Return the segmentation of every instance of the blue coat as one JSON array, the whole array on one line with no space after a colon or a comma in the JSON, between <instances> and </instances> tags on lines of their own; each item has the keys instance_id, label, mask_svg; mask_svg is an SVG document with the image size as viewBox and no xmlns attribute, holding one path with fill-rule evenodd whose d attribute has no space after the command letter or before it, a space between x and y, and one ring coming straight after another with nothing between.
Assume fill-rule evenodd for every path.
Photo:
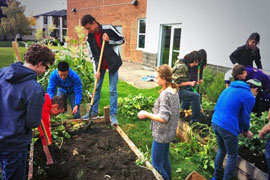
<instances>
[{"instance_id":1,"label":"blue coat","mask_svg":"<svg viewBox=\"0 0 270 180\"><path fill-rule=\"evenodd\" d=\"M69 69L69 73L66 79L64 80L61 79L58 73L58 71L56 68L51 74L49 78L49 83L47 88L47 92L52 100L55 94L56 88L59 88L59 92L60 91L64 93L69 94L74 92L75 96L75 105L80 105L82 98L82 84L80 78L76 72L71 69Z\"/></svg>"},{"instance_id":2,"label":"blue coat","mask_svg":"<svg viewBox=\"0 0 270 180\"><path fill-rule=\"evenodd\" d=\"M11 152L20 151L26 149L30 143L32 138L32 131L31 129L36 127L40 124L43 104L44 102L44 91L40 84L36 83L37 76L36 72L22 65L22 63L15 63L8 67L0 69L0 151L5 152Z\"/></svg>"},{"instance_id":3,"label":"blue coat","mask_svg":"<svg viewBox=\"0 0 270 180\"><path fill-rule=\"evenodd\" d=\"M241 133L249 131L250 123L250 114L255 103L255 99L251 92L250 88L246 82L240 81L235 81L231 83L230 87L226 88L221 94L218 99L217 103L215 107L215 111L212 117L212 123L215 124L237 136Z\"/></svg>"}]
</instances>

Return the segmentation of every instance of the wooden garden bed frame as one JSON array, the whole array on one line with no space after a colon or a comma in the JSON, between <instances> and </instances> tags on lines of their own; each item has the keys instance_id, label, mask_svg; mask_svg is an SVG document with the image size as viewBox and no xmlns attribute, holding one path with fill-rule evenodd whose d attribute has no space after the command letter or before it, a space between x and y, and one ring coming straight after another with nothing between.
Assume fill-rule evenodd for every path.
<instances>
[{"instance_id":1,"label":"wooden garden bed frame","mask_svg":"<svg viewBox=\"0 0 270 180\"><path fill-rule=\"evenodd\" d=\"M267 180L268 176L267 173L264 172L252 164L245 160L239 156L238 157L238 163L236 172L236 176L238 179L245 180ZM181 141L185 141L187 138L187 134L191 129L191 128L188 123L183 121L184 120L179 119L178 123L177 132L177 136ZM201 142L206 142L197 134L195 134L196 138ZM224 163L225 166L227 159L227 157L226 156Z\"/></svg>"}]
</instances>

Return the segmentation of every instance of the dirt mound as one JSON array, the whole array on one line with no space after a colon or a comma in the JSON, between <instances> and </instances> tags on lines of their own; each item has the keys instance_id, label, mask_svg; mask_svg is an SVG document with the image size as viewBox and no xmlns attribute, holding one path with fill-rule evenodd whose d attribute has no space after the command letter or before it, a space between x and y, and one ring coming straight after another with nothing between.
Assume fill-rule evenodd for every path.
<instances>
[{"instance_id":1,"label":"dirt mound","mask_svg":"<svg viewBox=\"0 0 270 180\"><path fill-rule=\"evenodd\" d=\"M60 150L54 147L49 149L53 150L53 155L57 163L57 167L47 169L44 165L46 164L46 159L40 143L36 143L35 147L34 164L34 179L44 180L49 179L51 180L56 179L75 180L73 179L90 180L102 180L106 179L125 180L129 179L132 180L145 179L150 180L154 180L155 178L152 172L146 168L140 167L135 164L136 156L129 148L119 134L109 126L104 124L94 124L88 134L81 131L73 134L72 138L65 140Z\"/></svg>"}]
</instances>

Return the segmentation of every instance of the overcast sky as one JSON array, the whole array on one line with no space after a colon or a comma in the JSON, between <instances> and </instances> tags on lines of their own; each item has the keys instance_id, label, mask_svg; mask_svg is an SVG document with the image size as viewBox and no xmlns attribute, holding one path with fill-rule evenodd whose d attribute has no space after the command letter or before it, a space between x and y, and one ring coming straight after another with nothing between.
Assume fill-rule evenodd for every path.
<instances>
[{"instance_id":1,"label":"overcast sky","mask_svg":"<svg viewBox=\"0 0 270 180\"><path fill-rule=\"evenodd\" d=\"M43 13L44 13L55 10L67 9L67 5L66 1L68 0L16 0L20 2L25 6L26 6L25 15L28 16L30 16L32 12L34 17L35 14L36 15Z\"/></svg>"}]
</instances>

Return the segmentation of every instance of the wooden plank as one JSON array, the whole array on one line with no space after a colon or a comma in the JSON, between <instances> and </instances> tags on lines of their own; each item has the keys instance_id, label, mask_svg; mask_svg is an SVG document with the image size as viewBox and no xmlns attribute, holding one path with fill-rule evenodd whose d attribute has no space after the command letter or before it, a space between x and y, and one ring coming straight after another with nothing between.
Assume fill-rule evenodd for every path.
<instances>
[{"instance_id":1,"label":"wooden plank","mask_svg":"<svg viewBox=\"0 0 270 180\"><path fill-rule=\"evenodd\" d=\"M116 126L116 129L117 131L125 141L131 149L137 156L138 158L143 159L144 159L144 155L143 154L129 138L119 126ZM145 162L147 168L149 168L153 173L157 180L163 180L162 176L153 168L152 164L148 161Z\"/></svg>"},{"instance_id":2,"label":"wooden plank","mask_svg":"<svg viewBox=\"0 0 270 180\"><path fill-rule=\"evenodd\" d=\"M69 119L67 120L66 120L63 122L68 124L69 123L78 123L82 122L87 123L89 122L89 120L75 119ZM104 123L104 117L102 116L100 117L99 117L96 119L92 120L93 123Z\"/></svg>"},{"instance_id":3,"label":"wooden plank","mask_svg":"<svg viewBox=\"0 0 270 180\"><path fill-rule=\"evenodd\" d=\"M110 121L110 106L106 106L105 108L104 106L104 119L105 123L108 123L109 125Z\"/></svg>"}]
</instances>

